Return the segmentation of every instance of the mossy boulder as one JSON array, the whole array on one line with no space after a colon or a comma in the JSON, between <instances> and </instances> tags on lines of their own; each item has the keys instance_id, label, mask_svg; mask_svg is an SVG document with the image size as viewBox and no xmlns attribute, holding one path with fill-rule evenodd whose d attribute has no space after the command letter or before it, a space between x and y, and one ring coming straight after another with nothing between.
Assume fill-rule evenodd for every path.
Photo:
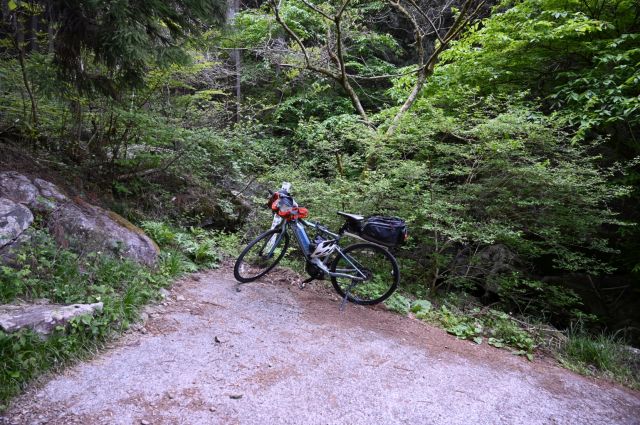
<instances>
[{"instance_id":1,"label":"mossy boulder","mask_svg":"<svg viewBox=\"0 0 640 425\"><path fill-rule=\"evenodd\" d=\"M81 254L95 252L126 257L143 264L151 266L156 263L159 250L157 246L143 231L113 212L88 203L79 198L72 199L51 183L37 178L33 179L15 172L2 172L0 176L0 197L13 202L15 212L10 219L16 222L29 216L25 211L41 216L58 243ZM26 220L20 227L22 233L32 220ZM7 210L11 209L7 203Z\"/></svg>"}]
</instances>

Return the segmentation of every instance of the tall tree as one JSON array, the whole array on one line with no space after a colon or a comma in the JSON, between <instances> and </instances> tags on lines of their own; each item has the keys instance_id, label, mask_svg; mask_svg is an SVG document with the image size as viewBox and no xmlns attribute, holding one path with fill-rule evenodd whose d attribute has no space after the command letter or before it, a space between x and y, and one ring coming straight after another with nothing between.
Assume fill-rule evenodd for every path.
<instances>
[{"instance_id":1,"label":"tall tree","mask_svg":"<svg viewBox=\"0 0 640 425\"><path fill-rule=\"evenodd\" d=\"M186 59L186 54L181 47L186 37L196 34L210 26L221 24L225 18L226 0L175 0L170 2L158 0L33 0L29 2L11 1L3 9L3 15L8 13L10 17L4 19L4 34L12 34L19 47L24 43L24 27L32 28L31 41L35 45L34 35L38 25L36 15L46 21L49 35L53 37L53 48L56 64L64 76L78 85L92 84L106 86L115 82L126 85L134 85L141 82L146 69L151 65ZM11 22L20 30L7 31L6 25Z\"/></svg>"},{"instance_id":2,"label":"tall tree","mask_svg":"<svg viewBox=\"0 0 640 425\"><path fill-rule=\"evenodd\" d=\"M364 76L352 73L347 62L348 38L346 34L347 21L352 18L360 4L349 0L342 0L338 2L313 2L309 0L301 0L297 2L321 19L325 26L326 35L321 46L317 45L317 40L307 41L301 34L304 30L292 26L282 14L283 0L270 0L276 21L281 25L294 44L294 48L302 54L302 67L329 78L338 83L349 97L355 110L365 122L371 124L370 119L354 86L360 80L374 80L389 79L395 75ZM414 35L414 67L407 74L416 75L413 88L400 107L387 130L387 135L391 135L404 115L411 108L427 79L432 73L440 55L479 15L485 0L464 0L454 19L447 20L442 17L454 3L421 2L414 0L387 0L386 3L397 10L403 19L407 21Z\"/></svg>"},{"instance_id":3,"label":"tall tree","mask_svg":"<svg viewBox=\"0 0 640 425\"><path fill-rule=\"evenodd\" d=\"M234 82L236 101L236 111L235 116L236 122L239 122L241 118L241 101L242 97L241 86L241 52L239 48L234 48L231 55L234 63L235 73L235 84ZM240 10L240 0L228 0L227 20L232 23L236 15Z\"/></svg>"}]
</instances>

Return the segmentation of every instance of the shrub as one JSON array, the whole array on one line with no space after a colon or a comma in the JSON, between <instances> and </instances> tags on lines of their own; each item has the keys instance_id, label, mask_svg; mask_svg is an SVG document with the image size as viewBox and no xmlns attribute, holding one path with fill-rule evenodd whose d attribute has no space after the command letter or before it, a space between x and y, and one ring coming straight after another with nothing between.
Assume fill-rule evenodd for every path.
<instances>
[{"instance_id":1,"label":"shrub","mask_svg":"<svg viewBox=\"0 0 640 425\"><path fill-rule=\"evenodd\" d=\"M184 271L191 271L203 268L215 268L219 266L220 256L217 249L217 241L223 239L220 232L209 231L191 226L186 232L178 230L163 222L151 221L146 221L141 224L146 233L162 247L170 251L161 259L162 264L172 273L179 274ZM227 238L226 245L233 239ZM187 262L193 263L189 266Z\"/></svg>"}]
</instances>

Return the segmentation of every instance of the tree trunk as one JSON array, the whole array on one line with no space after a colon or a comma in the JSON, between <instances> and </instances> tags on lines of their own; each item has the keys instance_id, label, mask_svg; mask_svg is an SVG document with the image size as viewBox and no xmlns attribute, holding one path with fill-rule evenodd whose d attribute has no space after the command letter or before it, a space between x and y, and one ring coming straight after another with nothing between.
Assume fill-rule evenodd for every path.
<instances>
[{"instance_id":1,"label":"tree trunk","mask_svg":"<svg viewBox=\"0 0 640 425\"><path fill-rule=\"evenodd\" d=\"M235 122L240 122L241 116L241 98L242 94L241 89L241 53L239 49L233 49L231 55L234 63L235 75L235 80L234 84L236 100ZM240 0L228 0L227 19L229 23L234 19L236 14L240 11Z\"/></svg>"},{"instance_id":2,"label":"tree trunk","mask_svg":"<svg viewBox=\"0 0 640 425\"><path fill-rule=\"evenodd\" d=\"M47 30L48 52L51 56L54 52L54 40L55 36L54 29L54 23L53 8L50 2L47 5Z\"/></svg>"},{"instance_id":3,"label":"tree trunk","mask_svg":"<svg viewBox=\"0 0 640 425\"><path fill-rule=\"evenodd\" d=\"M34 126L38 124L37 105L31 82L29 81L25 58L24 28L17 12L14 16L15 21L14 25L15 35L13 42L18 54L18 59L21 71L24 86L29 98L31 106L31 121Z\"/></svg>"},{"instance_id":4,"label":"tree trunk","mask_svg":"<svg viewBox=\"0 0 640 425\"><path fill-rule=\"evenodd\" d=\"M402 118L411 107L417 98L425 83L428 76L433 72L433 66L428 66L418 74L417 80L411 92L400 109L394 117L393 120L386 133L387 136L392 136L397 128Z\"/></svg>"},{"instance_id":5,"label":"tree trunk","mask_svg":"<svg viewBox=\"0 0 640 425\"><path fill-rule=\"evenodd\" d=\"M236 122L240 122L241 116L241 102L242 98L241 85L241 54L239 49L234 49L235 75L236 79L235 84L236 106Z\"/></svg>"},{"instance_id":6,"label":"tree trunk","mask_svg":"<svg viewBox=\"0 0 640 425\"><path fill-rule=\"evenodd\" d=\"M6 23L10 22L9 21L9 15L8 0L0 0L0 10L2 14L2 21Z\"/></svg>"},{"instance_id":7,"label":"tree trunk","mask_svg":"<svg viewBox=\"0 0 640 425\"><path fill-rule=\"evenodd\" d=\"M341 83L343 88L349 96L353 106L362 119L368 126L372 126L371 122L369 118L360 101L359 97L347 79L345 78Z\"/></svg>"},{"instance_id":8,"label":"tree trunk","mask_svg":"<svg viewBox=\"0 0 640 425\"><path fill-rule=\"evenodd\" d=\"M37 38L38 26L39 17L35 14L33 14L30 19L29 38L29 52L38 52L38 42Z\"/></svg>"}]
</instances>

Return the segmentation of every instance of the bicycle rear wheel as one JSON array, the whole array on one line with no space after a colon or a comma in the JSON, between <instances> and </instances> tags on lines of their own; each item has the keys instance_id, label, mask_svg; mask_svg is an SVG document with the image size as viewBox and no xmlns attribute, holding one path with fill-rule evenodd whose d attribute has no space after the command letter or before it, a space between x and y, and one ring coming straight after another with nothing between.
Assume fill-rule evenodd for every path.
<instances>
[{"instance_id":1,"label":"bicycle rear wheel","mask_svg":"<svg viewBox=\"0 0 640 425\"><path fill-rule=\"evenodd\" d=\"M263 233L251 242L242 252L236 261L234 268L234 276L236 280L242 283L252 282L268 273L278 264L287 251L289 244L289 236L287 232L277 228ZM272 245L269 243L272 238L275 238Z\"/></svg>"},{"instance_id":2,"label":"bicycle rear wheel","mask_svg":"<svg viewBox=\"0 0 640 425\"><path fill-rule=\"evenodd\" d=\"M337 293L343 298L348 291L347 299L351 302L363 305L369 305L381 302L388 298L397 288L400 279L398 265L394 256L385 249L377 245L365 243L359 243L346 247L334 260L330 269L333 273L339 272L357 276L364 274L364 280L360 281L351 278L341 277L331 277L332 283Z\"/></svg>"}]
</instances>

